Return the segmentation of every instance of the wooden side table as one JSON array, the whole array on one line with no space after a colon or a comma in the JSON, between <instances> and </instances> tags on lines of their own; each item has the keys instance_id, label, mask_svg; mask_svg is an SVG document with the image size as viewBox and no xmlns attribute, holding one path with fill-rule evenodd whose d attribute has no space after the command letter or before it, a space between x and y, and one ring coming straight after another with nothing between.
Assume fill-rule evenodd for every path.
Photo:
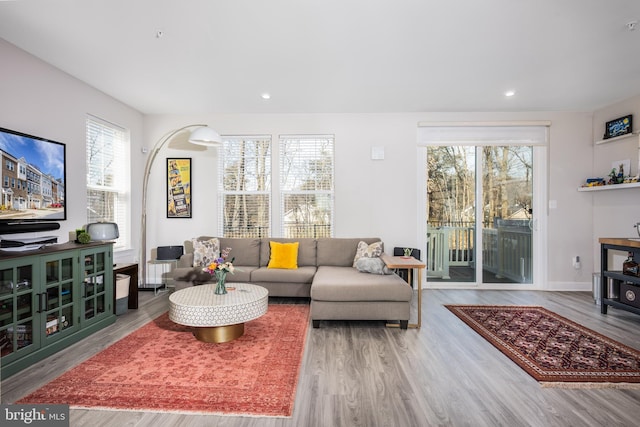
<instances>
[{"instance_id":1,"label":"wooden side table","mask_svg":"<svg viewBox=\"0 0 640 427\"><path fill-rule=\"evenodd\" d=\"M415 328L419 329L421 326L422 300L422 272L426 267L425 263L412 257L393 256L383 253L380 257L389 269L404 269L408 271L408 286L411 286L412 271L417 269L418 277L418 308L417 323L408 325L409 328ZM386 325L389 326L398 326L396 325Z\"/></svg>"},{"instance_id":2,"label":"wooden side table","mask_svg":"<svg viewBox=\"0 0 640 427\"><path fill-rule=\"evenodd\" d=\"M116 264L113 269L114 291L114 297L113 306L115 310L115 292L116 280L117 274L124 274L130 276L128 306L129 309L138 309L138 263L124 263L122 264Z\"/></svg>"}]
</instances>

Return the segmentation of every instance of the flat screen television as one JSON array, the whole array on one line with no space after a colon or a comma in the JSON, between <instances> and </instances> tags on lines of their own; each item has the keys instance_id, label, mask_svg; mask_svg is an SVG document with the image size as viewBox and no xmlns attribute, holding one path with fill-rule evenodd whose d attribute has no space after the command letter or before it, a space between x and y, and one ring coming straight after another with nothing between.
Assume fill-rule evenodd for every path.
<instances>
[{"instance_id":1,"label":"flat screen television","mask_svg":"<svg viewBox=\"0 0 640 427\"><path fill-rule=\"evenodd\" d=\"M67 220L66 187L66 144L0 127L0 152L2 159L0 174L0 221L1 225Z\"/></svg>"}]
</instances>

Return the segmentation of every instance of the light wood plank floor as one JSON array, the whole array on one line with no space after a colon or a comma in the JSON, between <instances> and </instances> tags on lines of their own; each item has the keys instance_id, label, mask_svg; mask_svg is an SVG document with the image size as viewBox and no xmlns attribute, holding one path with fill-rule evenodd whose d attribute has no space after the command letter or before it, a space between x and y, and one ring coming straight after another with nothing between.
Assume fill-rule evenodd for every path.
<instances>
[{"instance_id":1,"label":"light wood plank floor","mask_svg":"<svg viewBox=\"0 0 640 427\"><path fill-rule=\"evenodd\" d=\"M640 390L596 389L585 390L543 388L522 370L448 311L442 304L506 304L539 305L640 350L640 316L609 308L609 315L602 315L588 292L487 291L459 290L428 290L424 292L423 325L422 330L385 329L380 322L323 322L320 329L310 328L298 388L293 418L265 418L79 410L71 410L71 426L185 426L297 426L512 426L636 426L640 417ZM2 382L2 403L10 403L44 384L167 310L167 294L141 293L142 307L119 317L115 324L56 355Z\"/></svg>"}]
</instances>

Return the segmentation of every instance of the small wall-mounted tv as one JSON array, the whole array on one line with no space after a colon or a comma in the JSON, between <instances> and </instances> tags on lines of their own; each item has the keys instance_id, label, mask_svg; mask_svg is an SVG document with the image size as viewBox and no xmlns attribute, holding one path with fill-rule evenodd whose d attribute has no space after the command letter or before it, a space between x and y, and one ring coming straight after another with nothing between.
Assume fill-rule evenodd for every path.
<instances>
[{"instance_id":1,"label":"small wall-mounted tv","mask_svg":"<svg viewBox=\"0 0 640 427\"><path fill-rule=\"evenodd\" d=\"M67 220L66 185L66 144L0 127L0 153L1 157L0 182L0 223L10 223L52 221Z\"/></svg>"}]
</instances>

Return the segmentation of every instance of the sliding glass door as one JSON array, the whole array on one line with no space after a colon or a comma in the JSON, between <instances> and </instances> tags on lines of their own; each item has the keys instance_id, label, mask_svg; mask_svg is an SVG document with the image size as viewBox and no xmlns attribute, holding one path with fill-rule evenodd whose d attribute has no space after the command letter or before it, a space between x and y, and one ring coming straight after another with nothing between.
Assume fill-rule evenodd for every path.
<instances>
[{"instance_id":1,"label":"sliding glass door","mask_svg":"<svg viewBox=\"0 0 640 427\"><path fill-rule=\"evenodd\" d=\"M434 145L426 148L426 168L427 178L426 193L427 269L429 281L454 282L531 284L533 279L534 253L533 249L534 215L534 147L521 145Z\"/></svg>"},{"instance_id":2,"label":"sliding glass door","mask_svg":"<svg viewBox=\"0 0 640 427\"><path fill-rule=\"evenodd\" d=\"M482 159L482 231L480 235L482 251L482 283L532 283L533 249L532 245L533 217L533 147L517 146L489 146L480 148Z\"/></svg>"}]
</instances>

